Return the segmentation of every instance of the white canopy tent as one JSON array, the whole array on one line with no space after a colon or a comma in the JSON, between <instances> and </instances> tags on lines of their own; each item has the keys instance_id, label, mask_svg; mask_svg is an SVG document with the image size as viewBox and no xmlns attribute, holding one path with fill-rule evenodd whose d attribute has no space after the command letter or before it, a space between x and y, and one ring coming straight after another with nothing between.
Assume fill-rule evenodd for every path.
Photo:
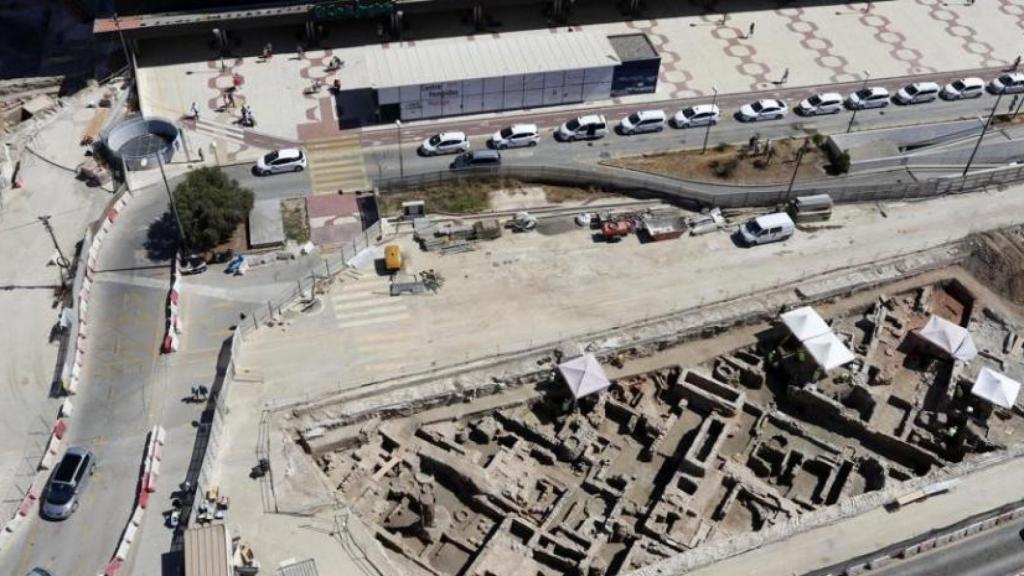
<instances>
[{"instance_id":1,"label":"white canopy tent","mask_svg":"<svg viewBox=\"0 0 1024 576\"><path fill-rule=\"evenodd\" d=\"M1014 405L1022 384L1000 373L983 366L971 390L972 394L1004 408L1011 409Z\"/></svg>"},{"instance_id":2,"label":"white canopy tent","mask_svg":"<svg viewBox=\"0 0 1024 576\"><path fill-rule=\"evenodd\" d=\"M831 329L818 313L812 307L806 306L782 314L781 319L783 323L798 340L802 342L810 338L826 333L831 332Z\"/></svg>"},{"instance_id":3,"label":"white canopy tent","mask_svg":"<svg viewBox=\"0 0 1024 576\"><path fill-rule=\"evenodd\" d=\"M573 395L577 399L592 393L600 391L608 387L610 383L602 367L593 354L587 354L562 363L557 367Z\"/></svg>"},{"instance_id":4,"label":"white canopy tent","mask_svg":"<svg viewBox=\"0 0 1024 576\"><path fill-rule=\"evenodd\" d=\"M969 361L977 356L977 349L968 331L964 328L936 315L932 315L926 325L917 332L921 337L957 360Z\"/></svg>"},{"instance_id":5,"label":"white canopy tent","mask_svg":"<svg viewBox=\"0 0 1024 576\"><path fill-rule=\"evenodd\" d=\"M854 360L855 356L833 332L826 332L803 341L802 344L822 369L828 371L846 364Z\"/></svg>"}]
</instances>

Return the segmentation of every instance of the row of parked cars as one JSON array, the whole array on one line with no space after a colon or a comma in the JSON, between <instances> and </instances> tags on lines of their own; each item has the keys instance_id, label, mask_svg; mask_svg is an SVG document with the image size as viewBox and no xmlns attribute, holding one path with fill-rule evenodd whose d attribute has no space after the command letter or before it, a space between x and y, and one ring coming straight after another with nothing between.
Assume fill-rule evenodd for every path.
<instances>
[{"instance_id":1,"label":"row of parked cars","mask_svg":"<svg viewBox=\"0 0 1024 576\"><path fill-rule=\"evenodd\" d=\"M986 81L977 77L960 78L943 86L933 82L916 82L903 87L893 95L884 87L865 87L850 94L845 99L838 91L815 94L801 101L793 110L797 115L810 116L840 113L843 109L858 110L886 107L892 102L906 105L930 102L940 97L948 101L981 97L986 89ZM663 110L646 110L635 112L623 118L615 128L622 136L661 131L668 125L677 128L701 127L715 124L720 120L721 110L715 104L702 104L683 109L668 117ZM554 137L561 142L602 138L608 134L608 123L604 115L592 114L578 117L565 122L555 130ZM510 126L494 133L488 140L488 146L495 150L536 146L541 138L538 125L524 123ZM463 132L444 132L430 137L422 142L419 151L426 156L469 152L470 146L469 137ZM763 99L741 107L734 115L739 121L749 122L779 119L789 112L788 104L778 99ZM987 84L988 90L995 94L1024 93L1024 73L1014 72L1001 75ZM499 163L500 155L485 154L474 162L472 157L453 163L452 168L474 165Z\"/></svg>"}]
</instances>

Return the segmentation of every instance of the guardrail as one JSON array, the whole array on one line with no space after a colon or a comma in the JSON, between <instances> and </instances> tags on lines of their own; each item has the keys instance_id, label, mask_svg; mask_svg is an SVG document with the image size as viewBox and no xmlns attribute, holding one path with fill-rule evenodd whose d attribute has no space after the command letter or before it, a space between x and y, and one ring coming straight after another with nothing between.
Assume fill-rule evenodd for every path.
<instances>
[{"instance_id":1,"label":"guardrail","mask_svg":"<svg viewBox=\"0 0 1024 576\"><path fill-rule=\"evenodd\" d=\"M835 202L863 202L934 197L983 189L1024 181L1024 165L1020 165L976 171L965 177L943 177L920 181L874 184L851 184L842 180L798 184L790 190L785 186L741 187L691 182L654 174L603 166L557 167L553 166L512 164L494 168L482 168L462 172L442 171L407 175L403 177L381 177L371 179L382 193L474 179L513 179L522 181L601 188L641 197L656 198L693 208L713 206L728 208L777 205L799 196L814 193L829 193Z\"/></svg>"}]
</instances>

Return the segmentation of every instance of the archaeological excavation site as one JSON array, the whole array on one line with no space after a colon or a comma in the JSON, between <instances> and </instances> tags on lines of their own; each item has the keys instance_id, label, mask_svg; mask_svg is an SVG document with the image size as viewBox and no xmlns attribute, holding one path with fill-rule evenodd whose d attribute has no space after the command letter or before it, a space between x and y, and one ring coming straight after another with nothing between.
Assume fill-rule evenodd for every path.
<instances>
[{"instance_id":1,"label":"archaeological excavation site","mask_svg":"<svg viewBox=\"0 0 1024 576\"><path fill-rule=\"evenodd\" d=\"M1024 444L1024 412L1016 401L1024 369L1024 319L1019 312L1019 279L1012 278L1024 257L1020 238L997 235L971 239L953 263L873 283L837 289L823 298L810 298L800 290L752 296L746 312L641 340L624 327L602 339L562 344L473 377L458 375L420 383L411 381L290 408L276 415L293 464L274 478L279 488L302 481L321 485L364 526L390 566L384 573L465 576L654 574L678 557L772 529L799 530L803 521L856 509L860 502L907 502L920 487ZM997 257L992 244L1006 241L1018 251L1001 248ZM318 475L316 483L296 470Z\"/></svg>"}]
</instances>

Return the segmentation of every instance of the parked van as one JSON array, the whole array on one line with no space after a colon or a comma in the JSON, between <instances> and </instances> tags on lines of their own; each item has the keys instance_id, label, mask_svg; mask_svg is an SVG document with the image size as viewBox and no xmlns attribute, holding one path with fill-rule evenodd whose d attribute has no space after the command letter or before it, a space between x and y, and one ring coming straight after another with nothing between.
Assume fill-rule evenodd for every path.
<instances>
[{"instance_id":1,"label":"parked van","mask_svg":"<svg viewBox=\"0 0 1024 576\"><path fill-rule=\"evenodd\" d=\"M975 77L968 77L955 80L945 86L941 94L944 99L951 100L955 100L980 97L984 94L985 84L981 78Z\"/></svg>"},{"instance_id":2,"label":"parked van","mask_svg":"<svg viewBox=\"0 0 1024 576\"><path fill-rule=\"evenodd\" d=\"M789 215L783 212L779 212L758 217L747 222L740 227L738 233L743 244L751 246L785 240L792 236L795 230L794 224Z\"/></svg>"},{"instance_id":3,"label":"parked van","mask_svg":"<svg viewBox=\"0 0 1024 576\"><path fill-rule=\"evenodd\" d=\"M396 244L391 244L386 246L384 252L385 256L384 260L385 266L385 270L390 273L396 272L400 270L402 266L402 257L400 247Z\"/></svg>"},{"instance_id":4,"label":"parked van","mask_svg":"<svg viewBox=\"0 0 1024 576\"><path fill-rule=\"evenodd\" d=\"M906 86L899 90L894 98L897 103L904 104L914 104L930 102L936 99L940 91L940 87L937 83L931 82L917 82Z\"/></svg>"},{"instance_id":5,"label":"parked van","mask_svg":"<svg viewBox=\"0 0 1024 576\"><path fill-rule=\"evenodd\" d=\"M663 110L644 110L631 114L620 121L619 128L619 132L623 135L629 135L653 132L657 132L663 130L666 123L666 116Z\"/></svg>"},{"instance_id":6,"label":"parked van","mask_svg":"<svg viewBox=\"0 0 1024 576\"><path fill-rule=\"evenodd\" d=\"M466 152L456 158L450 165L450 170L461 170L473 168L496 167L501 165L501 154L496 150L481 150Z\"/></svg>"},{"instance_id":7,"label":"parked van","mask_svg":"<svg viewBox=\"0 0 1024 576\"><path fill-rule=\"evenodd\" d=\"M992 80L989 85L989 90L994 94L1007 94L1024 92L1024 73L1018 72L1004 74Z\"/></svg>"},{"instance_id":8,"label":"parked van","mask_svg":"<svg viewBox=\"0 0 1024 576\"><path fill-rule=\"evenodd\" d=\"M607 123L603 115L586 115L571 120L562 124L556 131L556 135L560 140L567 141L572 141L582 139L600 139L607 135Z\"/></svg>"}]
</instances>

